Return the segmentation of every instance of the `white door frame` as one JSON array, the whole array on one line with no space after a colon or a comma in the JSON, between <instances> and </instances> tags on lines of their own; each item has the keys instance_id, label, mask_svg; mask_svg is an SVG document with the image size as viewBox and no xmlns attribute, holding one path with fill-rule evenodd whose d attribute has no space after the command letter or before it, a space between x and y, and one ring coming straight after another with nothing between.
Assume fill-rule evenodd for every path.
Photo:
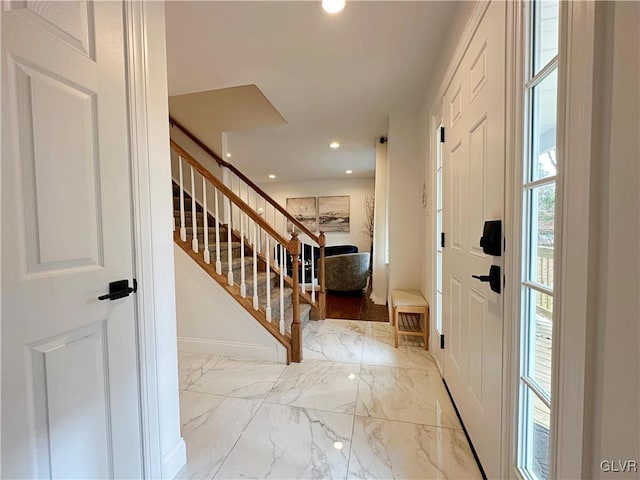
<instances>
[{"instance_id":1,"label":"white door frame","mask_svg":"<svg viewBox=\"0 0 640 480\"><path fill-rule=\"evenodd\" d=\"M1 314L2 310L1 303L2 296L0 293L0 373L2 370L1 362L2 354L1 356L2 334L2 321ZM2 230L2 209L0 204L0 264L2 264L1 258L2 246L1 248ZM2 37L2 17L4 8L0 5L0 40ZM2 91L2 87L1 83L3 78L2 74L3 62L0 60L0 92ZM2 197L1 191L2 179L2 169L0 168L0 200ZM0 384L0 412L2 407L1 402L2 394L1 396L2 389L1 382ZM0 449L0 472L2 472L2 454ZM2 135L0 134L0 152L2 152ZM0 416L0 438L2 433L1 414ZM2 115L0 115L0 132L2 131L2 123L1 119ZM0 111L2 107L1 94L0 96ZM0 279L0 292L2 292L1 277ZM0 159L0 166L2 163Z\"/></svg>"},{"instance_id":2,"label":"white door frame","mask_svg":"<svg viewBox=\"0 0 640 480\"><path fill-rule=\"evenodd\" d=\"M512 320L503 324L504 347L503 354L503 403L502 436L502 449L506 454L502 455L502 478L520 478L519 472L514 468L518 450L518 403L520 332L519 323L520 317L521 223L513 220L520 217L522 205L521 189L524 122L523 107L524 49L522 28L523 24L523 2L519 0L507 3L506 33L506 76L505 89L507 96L506 103L505 140L506 144L505 181L505 206L504 217L505 261L504 318Z\"/></svg>"},{"instance_id":3,"label":"white door frame","mask_svg":"<svg viewBox=\"0 0 640 480\"><path fill-rule=\"evenodd\" d=\"M555 325L553 336L553 353L552 377L554 393L551 426L550 478L584 478L583 454L584 442L585 380L586 371L589 253L594 247L590 245L590 191L592 159L591 145L594 89L596 6L593 2L560 2L559 68L558 73L558 131L557 146L558 168L556 186L556 221L555 230L557 238L556 264ZM507 131L508 157L506 175L506 217L510 225L505 229L507 245L506 267L505 312L514 320L513 324L504 323L509 329L510 358L505 357L505 400L510 407L504 411L509 415L503 426L504 438L503 447L511 453L505 457L504 474L510 478L523 478L517 469L519 368L520 350L520 297L522 224L513 220L521 218L522 200L521 193L524 125L524 91L523 72L527 54L523 14L524 2L520 0L509 5L507 52L511 52L507 66L509 73L507 88L510 100L507 104Z\"/></svg>"},{"instance_id":4,"label":"white door frame","mask_svg":"<svg viewBox=\"0 0 640 480\"><path fill-rule=\"evenodd\" d=\"M179 432L179 411L162 414L160 408L161 396L165 404L166 387L159 393L170 371L159 371L158 356L168 347L177 348L175 325L175 302L170 302L173 307L173 325L161 327L161 322L167 322L160 311L168 306L159 303L159 297L166 294L166 279L158 272L157 249L161 232L171 236L171 215L158 215L158 209L170 211L171 194L166 195L167 205L157 201L158 175L153 178L152 165L160 158L166 158L167 171L166 188L170 192L170 163L168 109L168 96L166 82L166 53L156 48L155 41L164 41L164 34L159 38L159 23L164 32L163 10L158 10L159 3L133 2L125 1L125 25L130 123L134 244L136 273L140 287L137 293L139 362L144 473L146 478L173 478L186 462L186 446ZM161 445L161 439L167 437L166 430L174 431L175 443L168 450ZM178 407L177 360L176 356L175 387L175 411ZM174 245L171 237L168 244ZM169 336L166 328L172 329ZM165 77L159 80L160 73ZM170 421L176 425L167 425Z\"/></svg>"},{"instance_id":5,"label":"white door frame","mask_svg":"<svg viewBox=\"0 0 640 480\"><path fill-rule=\"evenodd\" d=\"M148 111L146 103L148 85L145 53L146 35L143 2L125 2L125 28L129 106L131 166L135 263L135 273L139 287L136 298L138 320L139 376L142 428L144 474L146 478L162 478L162 454L160 444L160 427L159 422L157 378L154 302L151 213L149 175L149 152L152 147L148 142Z\"/></svg>"},{"instance_id":6,"label":"white door frame","mask_svg":"<svg viewBox=\"0 0 640 480\"><path fill-rule=\"evenodd\" d=\"M559 68L558 73L558 135L557 146L559 162L556 192L559 213L555 228L560 234L559 243L558 269L556 273L558 321L553 340L554 363L552 374L555 390L555 410L552 414L551 424L556 426L551 439L552 446L550 474L557 478L584 478L588 471L583 470L585 389L587 342L587 324L590 299L588 280L590 256L594 248L590 231L592 222L590 218L591 172L594 161L592 149L594 102L594 74L596 70L596 2L560 2Z\"/></svg>"}]
</instances>

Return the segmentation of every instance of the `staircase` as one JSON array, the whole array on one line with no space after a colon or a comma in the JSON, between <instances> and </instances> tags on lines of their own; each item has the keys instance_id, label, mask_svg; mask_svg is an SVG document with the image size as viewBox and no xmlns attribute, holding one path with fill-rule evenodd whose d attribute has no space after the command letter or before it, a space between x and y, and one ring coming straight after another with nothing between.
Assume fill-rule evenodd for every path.
<instances>
[{"instance_id":1,"label":"staircase","mask_svg":"<svg viewBox=\"0 0 640 480\"><path fill-rule=\"evenodd\" d=\"M172 128L179 128L191 138L201 150L215 160L222 169L223 179L216 177L172 139L173 179L174 242L217 282L275 338L286 348L288 362L300 362L302 358L302 328L311 319L325 319L324 262L325 234L316 235L307 229L233 166L222 160L176 122L172 121Z\"/></svg>"}]
</instances>

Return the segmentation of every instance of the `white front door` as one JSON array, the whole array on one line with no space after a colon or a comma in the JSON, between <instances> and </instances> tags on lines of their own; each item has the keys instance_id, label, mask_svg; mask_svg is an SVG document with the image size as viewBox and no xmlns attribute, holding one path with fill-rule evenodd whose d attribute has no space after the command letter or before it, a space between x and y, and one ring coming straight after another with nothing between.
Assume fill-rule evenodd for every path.
<instances>
[{"instance_id":1,"label":"white front door","mask_svg":"<svg viewBox=\"0 0 640 480\"><path fill-rule=\"evenodd\" d=\"M474 279L471 275L488 275L492 265L503 267L503 257L484 254L479 242L485 220L502 220L504 207L505 111L505 2L491 2L443 99L443 124L445 128L445 142L443 146L443 219L445 238L443 265L443 327L445 338L444 377L488 478L499 478L501 461L502 339L503 309L502 295L491 290L489 284Z\"/></svg>"},{"instance_id":2,"label":"white front door","mask_svg":"<svg viewBox=\"0 0 640 480\"><path fill-rule=\"evenodd\" d=\"M117 2L26 2L5 3L2 7L2 261L1 265L2 311L2 478L138 478L142 477L140 404L137 359L135 297L98 301L113 280L133 279L132 222L123 5Z\"/></svg>"}]
</instances>

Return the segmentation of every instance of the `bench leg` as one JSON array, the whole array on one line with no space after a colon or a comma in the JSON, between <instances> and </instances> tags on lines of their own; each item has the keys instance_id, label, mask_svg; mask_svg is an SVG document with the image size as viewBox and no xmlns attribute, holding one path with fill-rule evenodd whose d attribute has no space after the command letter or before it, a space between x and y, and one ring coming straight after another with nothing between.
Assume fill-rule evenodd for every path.
<instances>
[{"instance_id":1,"label":"bench leg","mask_svg":"<svg viewBox=\"0 0 640 480\"><path fill-rule=\"evenodd\" d=\"M430 328L430 313L429 308L425 308L424 313L424 346L425 350L428 350L428 343Z\"/></svg>"},{"instance_id":2,"label":"bench leg","mask_svg":"<svg viewBox=\"0 0 640 480\"><path fill-rule=\"evenodd\" d=\"M399 314L397 306L393 311L394 314L393 314L395 326L395 348L398 348L399 342Z\"/></svg>"}]
</instances>

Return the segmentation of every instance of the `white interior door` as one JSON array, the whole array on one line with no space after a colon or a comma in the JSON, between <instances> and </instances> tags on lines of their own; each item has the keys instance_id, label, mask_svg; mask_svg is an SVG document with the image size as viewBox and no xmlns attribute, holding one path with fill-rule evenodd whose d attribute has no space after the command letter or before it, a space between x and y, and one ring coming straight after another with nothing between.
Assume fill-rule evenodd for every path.
<instances>
[{"instance_id":1,"label":"white interior door","mask_svg":"<svg viewBox=\"0 0 640 480\"><path fill-rule=\"evenodd\" d=\"M99 301L97 297L107 293L109 281L133 278L132 229L124 39L123 4L116 2L8 2L2 6L2 265L2 478L140 478L142 474L140 416L134 295L114 301Z\"/></svg>"},{"instance_id":2,"label":"white interior door","mask_svg":"<svg viewBox=\"0 0 640 480\"><path fill-rule=\"evenodd\" d=\"M505 3L491 2L443 99L445 142L443 146L443 220L446 237L443 260L443 326L445 338L444 377L461 415L488 478L500 478L500 459L502 379L502 338L503 306L502 295L491 290L489 284L473 279L471 275L488 275L491 265L503 266L503 257L485 255L479 243L485 220L502 220L504 204L504 176L505 22Z\"/></svg>"}]
</instances>

